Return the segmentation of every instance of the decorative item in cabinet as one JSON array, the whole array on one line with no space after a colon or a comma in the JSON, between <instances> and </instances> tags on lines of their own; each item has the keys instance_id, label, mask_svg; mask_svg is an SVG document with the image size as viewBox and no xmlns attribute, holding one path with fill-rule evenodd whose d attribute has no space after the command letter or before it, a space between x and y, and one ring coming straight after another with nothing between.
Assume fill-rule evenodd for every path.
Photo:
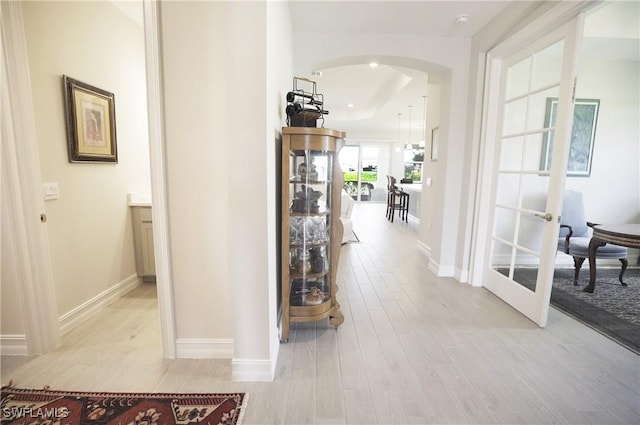
<instances>
[{"instance_id":1,"label":"decorative item in cabinet","mask_svg":"<svg viewBox=\"0 0 640 425\"><path fill-rule=\"evenodd\" d=\"M337 288L336 277L343 229L340 219L340 207L343 178L339 167L337 155L345 136L343 132L321 128L301 127L284 127L283 132L282 163L282 315L281 341L288 341L291 323L317 321L328 318L330 324L336 327L343 323L344 317L336 298Z\"/></svg>"}]
</instances>

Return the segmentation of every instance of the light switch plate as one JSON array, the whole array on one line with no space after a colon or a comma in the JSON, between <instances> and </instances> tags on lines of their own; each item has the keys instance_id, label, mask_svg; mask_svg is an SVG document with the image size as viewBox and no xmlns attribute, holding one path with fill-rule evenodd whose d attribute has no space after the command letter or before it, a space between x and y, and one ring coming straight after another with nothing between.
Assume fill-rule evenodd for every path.
<instances>
[{"instance_id":1,"label":"light switch plate","mask_svg":"<svg viewBox=\"0 0 640 425\"><path fill-rule=\"evenodd\" d=\"M426 178L426 181L425 182L427 187L431 187L432 185L432 178Z\"/></svg>"},{"instance_id":2,"label":"light switch plate","mask_svg":"<svg viewBox=\"0 0 640 425\"><path fill-rule=\"evenodd\" d=\"M59 190L58 183L56 182L46 182L44 183L43 184L43 194L44 200L54 200L59 198Z\"/></svg>"}]
</instances>

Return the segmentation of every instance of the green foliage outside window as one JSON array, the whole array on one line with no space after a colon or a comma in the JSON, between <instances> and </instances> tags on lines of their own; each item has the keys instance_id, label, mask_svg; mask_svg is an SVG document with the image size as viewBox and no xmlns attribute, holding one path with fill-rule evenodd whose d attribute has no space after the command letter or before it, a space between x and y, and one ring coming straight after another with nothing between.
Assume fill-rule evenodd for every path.
<instances>
[{"instance_id":1,"label":"green foliage outside window","mask_svg":"<svg viewBox=\"0 0 640 425\"><path fill-rule=\"evenodd\" d=\"M377 171L361 171L361 180L366 181L377 182ZM346 182L357 182L357 171L347 171L343 173L345 183Z\"/></svg>"},{"instance_id":2,"label":"green foliage outside window","mask_svg":"<svg viewBox=\"0 0 640 425\"><path fill-rule=\"evenodd\" d=\"M417 181L421 181L422 175L422 169L421 164L411 163L405 163L404 172L404 177L412 179L414 182Z\"/></svg>"}]
</instances>

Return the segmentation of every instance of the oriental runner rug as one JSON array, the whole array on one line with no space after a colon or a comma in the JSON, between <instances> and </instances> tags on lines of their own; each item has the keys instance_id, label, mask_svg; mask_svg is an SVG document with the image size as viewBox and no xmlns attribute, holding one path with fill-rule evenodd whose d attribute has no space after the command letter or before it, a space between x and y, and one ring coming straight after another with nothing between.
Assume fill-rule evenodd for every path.
<instances>
[{"instance_id":1,"label":"oriental runner rug","mask_svg":"<svg viewBox=\"0 0 640 425\"><path fill-rule=\"evenodd\" d=\"M100 393L56 391L45 389L41 390L21 389L10 387L1 387L0 424L93 425L186 425L191 424L214 425L239 425L246 407L247 393L191 394Z\"/></svg>"}]
</instances>

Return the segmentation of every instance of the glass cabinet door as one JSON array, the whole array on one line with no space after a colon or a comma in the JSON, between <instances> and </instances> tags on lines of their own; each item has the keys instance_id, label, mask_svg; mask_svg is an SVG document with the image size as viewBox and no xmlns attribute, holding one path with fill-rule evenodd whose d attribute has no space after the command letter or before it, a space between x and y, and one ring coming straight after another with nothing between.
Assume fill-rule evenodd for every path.
<instances>
[{"instance_id":1,"label":"glass cabinet door","mask_svg":"<svg viewBox=\"0 0 640 425\"><path fill-rule=\"evenodd\" d=\"M333 152L308 150L289 150L289 256L290 306L308 306L319 305L329 301L331 293L330 270L331 250L330 246L331 224L332 176Z\"/></svg>"}]
</instances>

